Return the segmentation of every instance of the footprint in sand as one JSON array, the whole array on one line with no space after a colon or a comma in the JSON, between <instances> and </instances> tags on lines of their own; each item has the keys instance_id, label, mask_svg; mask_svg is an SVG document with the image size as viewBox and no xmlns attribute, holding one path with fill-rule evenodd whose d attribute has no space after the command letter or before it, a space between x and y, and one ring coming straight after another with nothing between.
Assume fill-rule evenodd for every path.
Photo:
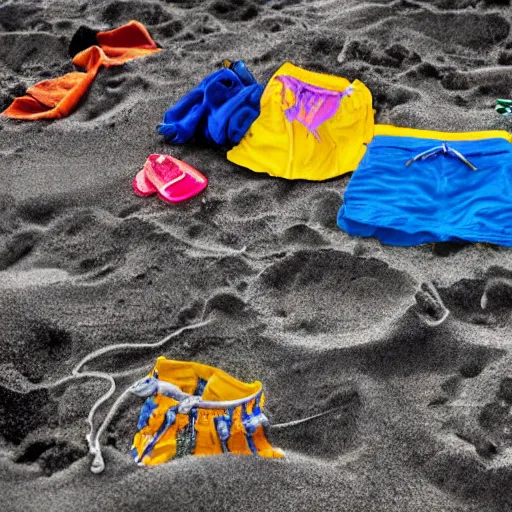
<instances>
[{"instance_id":1,"label":"footprint in sand","mask_svg":"<svg viewBox=\"0 0 512 512\"><path fill-rule=\"evenodd\" d=\"M8 2L7 1L4 5L0 6L0 25L5 32L12 32L25 30L41 20L41 9L37 6L23 5L21 2L14 5Z\"/></svg>"},{"instance_id":2,"label":"footprint in sand","mask_svg":"<svg viewBox=\"0 0 512 512\"><path fill-rule=\"evenodd\" d=\"M259 15L260 11L255 3L245 0L216 0L211 4L210 11L214 16L231 21L249 21L255 18Z\"/></svg>"},{"instance_id":3,"label":"footprint in sand","mask_svg":"<svg viewBox=\"0 0 512 512\"><path fill-rule=\"evenodd\" d=\"M377 66L382 66L394 68L408 67L421 61L421 57L418 54L407 49L404 45L397 43L392 44L384 48L369 40L361 40L355 39L347 42L342 51L337 57L338 62L353 61L362 61Z\"/></svg>"},{"instance_id":4,"label":"footprint in sand","mask_svg":"<svg viewBox=\"0 0 512 512\"><path fill-rule=\"evenodd\" d=\"M146 26L151 26L171 21L173 17L172 13L164 6L159 3L148 1L142 2L130 0L115 0L115 1L107 3L101 14L101 20L106 23L112 26L116 26L121 25L135 19Z\"/></svg>"},{"instance_id":5,"label":"footprint in sand","mask_svg":"<svg viewBox=\"0 0 512 512\"><path fill-rule=\"evenodd\" d=\"M375 259L358 258L350 254L329 249L299 250L268 266L248 287L248 301L259 312L281 327L288 335L295 333L299 335L329 333L350 336L351 330L361 331L367 329L373 330L382 328L382 323L389 325L396 318L403 314L410 303L414 290L413 282L406 273L395 270Z\"/></svg>"}]
</instances>

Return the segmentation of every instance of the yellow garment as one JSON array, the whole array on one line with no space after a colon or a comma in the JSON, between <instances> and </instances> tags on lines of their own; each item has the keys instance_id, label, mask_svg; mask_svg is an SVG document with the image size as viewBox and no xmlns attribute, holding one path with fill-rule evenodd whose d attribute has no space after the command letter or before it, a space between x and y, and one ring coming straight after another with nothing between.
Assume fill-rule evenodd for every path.
<instances>
[{"instance_id":1,"label":"yellow garment","mask_svg":"<svg viewBox=\"0 0 512 512\"><path fill-rule=\"evenodd\" d=\"M261 382L257 381L249 384L240 381L219 369L198 363L170 360L160 356L149 376L156 376L161 381L169 382L177 386L185 393L195 394L201 382L204 387L200 398L205 401L230 401L252 396L261 391L259 395L245 405L247 414L251 415L257 403L263 409L264 399ZM212 455L224 453L215 424L215 418L226 415L228 411L224 409L217 410L197 408L197 414L192 425L195 431L195 445L193 449L193 455ZM154 407L146 425L135 434L132 449L136 450L136 455L140 457L159 429L164 421L166 412L172 407L177 406L177 401L161 394L149 398ZM156 465L170 460L177 456L177 438L180 432L190 425L190 414L178 414L175 421L162 436L148 455L143 457L142 463L146 465ZM227 452L250 455L254 453L250 448L247 434L242 423L243 406L239 406L231 410L230 434L227 443ZM258 425L255 432L250 437L257 454L264 457L279 458L284 456L282 451L271 446L265 435L263 426Z\"/></svg>"},{"instance_id":2,"label":"yellow garment","mask_svg":"<svg viewBox=\"0 0 512 512\"><path fill-rule=\"evenodd\" d=\"M494 138L503 138L512 143L512 134L503 130L494 130L470 132L446 132L426 130L402 127L397 127L392 125L376 124L375 127L374 135L386 136L409 137L432 139L437 139L447 141L451 141L478 140Z\"/></svg>"},{"instance_id":3,"label":"yellow garment","mask_svg":"<svg viewBox=\"0 0 512 512\"><path fill-rule=\"evenodd\" d=\"M296 99L290 90L283 91L284 85L276 78L282 76L294 77L304 83L331 91L344 92L351 84L347 79L313 72L302 69L290 63L285 63L273 76L265 88L260 102L261 112L238 146L229 151L227 155L228 160L257 172L265 172L273 176L289 179L325 180L355 170L366 150L366 145L373 138L374 118L371 93L363 83L356 79L352 84L353 92L343 97L335 114L320 125L318 129L318 138L305 126L297 120L290 121L286 118L285 111L295 104Z\"/></svg>"}]
</instances>

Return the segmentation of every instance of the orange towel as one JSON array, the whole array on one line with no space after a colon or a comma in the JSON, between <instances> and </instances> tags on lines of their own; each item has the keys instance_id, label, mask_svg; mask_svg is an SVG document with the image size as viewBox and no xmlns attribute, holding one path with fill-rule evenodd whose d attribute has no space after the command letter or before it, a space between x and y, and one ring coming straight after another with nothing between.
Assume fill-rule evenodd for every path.
<instances>
[{"instance_id":1,"label":"orange towel","mask_svg":"<svg viewBox=\"0 0 512 512\"><path fill-rule=\"evenodd\" d=\"M89 88L101 66L109 67L121 65L130 60L160 51L144 26L136 21L132 21L127 24L111 31L96 33L96 39L98 45L91 46L74 56L73 63L78 67L85 69L85 72L72 72L58 78L42 81L27 90L27 95L18 98L1 114L12 118L29 120L62 118L70 114L80 101Z\"/></svg>"}]
</instances>

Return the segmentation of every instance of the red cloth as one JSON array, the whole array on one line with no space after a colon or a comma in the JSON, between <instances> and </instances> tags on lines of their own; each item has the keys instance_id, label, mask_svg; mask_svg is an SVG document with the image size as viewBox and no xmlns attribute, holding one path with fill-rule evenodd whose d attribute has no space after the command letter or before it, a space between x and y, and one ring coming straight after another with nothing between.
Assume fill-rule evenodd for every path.
<instances>
[{"instance_id":1,"label":"red cloth","mask_svg":"<svg viewBox=\"0 0 512 512\"><path fill-rule=\"evenodd\" d=\"M100 46L92 46L74 56L73 62L76 66L85 69L85 72L71 72L61 77L40 82L27 90L27 95L18 98L1 114L12 118L30 120L63 118L70 114L86 93L94 80L101 66L109 67L121 65L130 60L160 51L144 26L136 21L132 21L127 24L111 31L99 32L96 37Z\"/></svg>"}]
</instances>

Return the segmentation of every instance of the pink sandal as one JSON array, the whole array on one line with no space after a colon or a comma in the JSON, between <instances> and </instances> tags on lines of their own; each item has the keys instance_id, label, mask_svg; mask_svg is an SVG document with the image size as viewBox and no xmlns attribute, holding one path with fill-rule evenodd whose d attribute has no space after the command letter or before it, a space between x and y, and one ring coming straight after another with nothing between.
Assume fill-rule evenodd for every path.
<instances>
[{"instance_id":1,"label":"pink sandal","mask_svg":"<svg viewBox=\"0 0 512 512\"><path fill-rule=\"evenodd\" d=\"M156 193L163 201L171 203L181 202L191 198L198 194L205 189L208 183L207 178L198 171L186 163L167 155L157 154L153 154L148 157L144 166L135 177L133 181L133 188L136 194L143 197L147 197Z\"/></svg>"}]
</instances>

